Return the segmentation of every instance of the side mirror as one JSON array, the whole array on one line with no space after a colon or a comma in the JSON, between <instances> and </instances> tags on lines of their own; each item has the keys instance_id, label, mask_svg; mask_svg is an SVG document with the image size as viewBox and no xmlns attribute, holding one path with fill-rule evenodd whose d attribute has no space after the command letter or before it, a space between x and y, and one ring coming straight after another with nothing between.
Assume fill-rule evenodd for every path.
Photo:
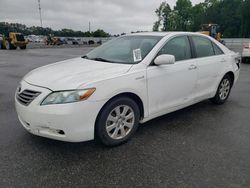
<instances>
[{"instance_id":1,"label":"side mirror","mask_svg":"<svg viewBox=\"0 0 250 188\"><path fill-rule=\"evenodd\" d=\"M175 62L175 57L172 55L159 55L154 61L155 64L158 65L170 64L174 64Z\"/></svg>"}]
</instances>

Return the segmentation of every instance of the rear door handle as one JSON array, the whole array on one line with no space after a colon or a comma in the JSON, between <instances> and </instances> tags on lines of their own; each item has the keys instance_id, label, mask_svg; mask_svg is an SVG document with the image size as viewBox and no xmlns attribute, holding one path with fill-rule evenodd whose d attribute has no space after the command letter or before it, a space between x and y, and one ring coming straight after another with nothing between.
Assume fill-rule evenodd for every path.
<instances>
[{"instance_id":1,"label":"rear door handle","mask_svg":"<svg viewBox=\"0 0 250 188\"><path fill-rule=\"evenodd\" d=\"M195 65L190 65L189 70L193 70L197 69L197 66Z\"/></svg>"}]
</instances>

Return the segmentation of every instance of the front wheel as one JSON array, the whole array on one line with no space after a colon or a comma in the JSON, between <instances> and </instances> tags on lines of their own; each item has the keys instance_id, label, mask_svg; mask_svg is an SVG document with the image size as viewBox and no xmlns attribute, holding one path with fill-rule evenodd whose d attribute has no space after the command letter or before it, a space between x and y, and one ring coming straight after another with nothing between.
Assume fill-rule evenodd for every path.
<instances>
[{"instance_id":1,"label":"front wheel","mask_svg":"<svg viewBox=\"0 0 250 188\"><path fill-rule=\"evenodd\" d=\"M216 104L224 104L227 100L230 94L233 82L232 78L228 75L225 75L220 83L216 93L215 97L211 99L212 102Z\"/></svg>"},{"instance_id":2,"label":"front wheel","mask_svg":"<svg viewBox=\"0 0 250 188\"><path fill-rule=\"evenodd\" d=\"M136 132L139 122L140 113L139 108L135 101L129 98L125 97L120 97L112 100L107 104L104 107L101 111L98 117L96 124L96 137L104 144L108 146L113 146L121 144L129 140L133 135Z\"/></svg>"},{"instance_id":3,"label":"front wheel","mask_svg":"<svg viewBox=\"0 0 250 188\"><path fill-rule=\"evenodd\" d=\"M10 41L6 41L6 49L9 50L15 50L16 48L17 47L13 45Z\"/></svg>"}]
</instances>

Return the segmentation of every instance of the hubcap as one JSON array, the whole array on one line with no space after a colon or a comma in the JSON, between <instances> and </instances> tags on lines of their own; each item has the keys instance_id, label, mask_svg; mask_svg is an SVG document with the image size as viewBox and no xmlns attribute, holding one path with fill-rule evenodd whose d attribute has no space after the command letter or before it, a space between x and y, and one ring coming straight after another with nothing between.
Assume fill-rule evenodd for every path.
<instances>
[{"instance_id":1,"label":"hubcap","mask_svg":"<svg viewBox=\"0 0 250 188\"><path fill-rule=\"evenodd\" d=\"M224 79L221 84L220 87L219 91L219 95L221 100L225 100L227 98L230 91L230 81L228 79Z\"/></svg>"},{"instance_id":2,"label":"hubcap","mask_svg":"<svg viewBox=\"0 0 250 188\"><path fill-rule=\"evenodd\" d=\"M117 139L115 140L121 139L125 137L129 134L133 127L134 126L135 116L134 112L132 108L126 105L120 105L118 106L112 110L108 116L106 123L106 130L108 134L112 139Z\"/></svg>"}]
</instances>

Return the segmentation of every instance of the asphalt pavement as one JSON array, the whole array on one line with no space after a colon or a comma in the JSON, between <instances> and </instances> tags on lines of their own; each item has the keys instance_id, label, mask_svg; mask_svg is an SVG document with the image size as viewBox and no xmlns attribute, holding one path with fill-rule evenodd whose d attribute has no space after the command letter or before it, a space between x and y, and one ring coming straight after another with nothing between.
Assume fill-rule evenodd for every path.
<instances>
[{"instance_id":1,"label":"asphalt pavement","mask_svg":"<svg viewBox=\"0 0 250 188\"><path fill-rule=\"evenodd\" d=\"M250 188L250 64L242 64L242 69L239 80L235 86L227 103L221 106L212 105L208 100L153 120L140 126L133 139L127 143L118 147L110 148L104 146L93 141L80 143L67 143L34 136L25 131L18 121L14 106L14 94L19 82L26 73L33 69L50 63L83 55L88 52L91 48L58 48L56 49L34 49L11 51L0 51L0 187L6 188L11 187L112 187L157 187L204 188L208 187L243 188Z\"/></svg>"}]
</instances>

